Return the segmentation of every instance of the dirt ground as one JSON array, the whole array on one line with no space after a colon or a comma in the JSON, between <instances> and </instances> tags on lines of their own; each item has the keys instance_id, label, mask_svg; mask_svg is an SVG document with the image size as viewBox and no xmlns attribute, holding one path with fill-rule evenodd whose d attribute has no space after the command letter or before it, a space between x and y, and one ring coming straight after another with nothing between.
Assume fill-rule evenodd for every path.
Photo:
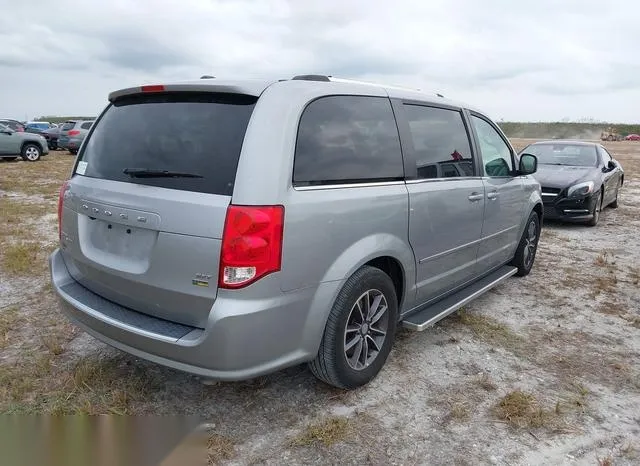
<instances>
[{"instance_id":1,"label":"dirt ground","mask_svg":"<svg viewBox=\"0 0 640 466\"><path fill-rule=\"evenodd\" d=\"M82 413L181 414L198 415L211 424L208 436L201 442L211 464L526 464L640 465L640 143L622 142L605 144L625 168L625 181L619 209L605 209L598 227L545 224L534 270L529 277L511 279L424 333L401 332L383 372L368 386L350 393L332 389L316 381L304 365L248 382L205 385L195 377L146 362L107 347L71 325L59 312L48 281L46 258L57 243L57 189L69 171L74 157L55 151L38 163L0 163L0 413ZM518 149L529 141L513 140Z\"/></svg>"}]
</instances>

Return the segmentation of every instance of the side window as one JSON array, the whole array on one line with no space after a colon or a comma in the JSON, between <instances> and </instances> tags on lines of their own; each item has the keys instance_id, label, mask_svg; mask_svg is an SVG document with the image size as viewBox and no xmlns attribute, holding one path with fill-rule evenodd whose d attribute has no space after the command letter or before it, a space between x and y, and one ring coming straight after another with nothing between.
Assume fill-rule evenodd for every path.
<instances>
[{"instance_id":1,"label":"side window","mask_svg":"<svg viewBox=\"0 0 640 466\"><path fill-rule=\"evenodd\" d=\"M311 102L304 111L300 120L296 145L293 175L294 185L316 185L336 183L351 183L373 181L399 180L405 176L398 132L390 101L386 98L359 96L328 96Z\"/></svg>"},{"instance_id":2,"label":"side window","mask_svg":"<svg viewBox=\"0 0 640 466\"><path fill-rule=\"evenodd\" d=\"M485 174L491 177L510 177L513 167L511 152L510 148L493 126L483 119L473 115L471 118L473 124L478 138Z\"/></svg>"},{"instance_id":3,"label":"side window","mask_svg":"<svg viewBox=\"0 0 640 466\"><path fill-rule=\"evenodd\" d=\"M82 123L81 128L82 129L90 129L92 125L92 122L84 122L86 123Z\"/></svg>"},{"instance_id":4,"label":"side window","mask_svg":"<svg viewBox=\"0 0 640 466\"><path fill-rule=\"evenodd\" d=\"M453 110L409 104L403 106L409 124L411 136L416 158L418 178L422 179L473 176L474 172L474 164L468 135L463 121L461 112Z\"/></svg>"}]
</instances>

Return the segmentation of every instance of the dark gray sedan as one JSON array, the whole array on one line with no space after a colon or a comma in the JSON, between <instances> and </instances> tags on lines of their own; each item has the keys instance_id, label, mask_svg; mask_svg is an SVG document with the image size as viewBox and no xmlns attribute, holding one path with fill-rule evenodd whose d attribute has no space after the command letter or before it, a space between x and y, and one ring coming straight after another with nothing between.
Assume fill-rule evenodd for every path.
<instances>
[{"instance_id":1,"label":"dark gray sedan","mask_svg":"<svg viewBox=\"0 0 640 466\"><path fill-rule=\"evenodd\" d=\"M534 176L541 185L545 219L552 219L584 222L593 227L599 222L601 212L607 205L617 209L619 191L624 182L624 172L621 166L601 144L591 142L551 140L533 143L522 150L520 154L534 154L538 160L538 169Z\"/></svg>"}]
</instances>

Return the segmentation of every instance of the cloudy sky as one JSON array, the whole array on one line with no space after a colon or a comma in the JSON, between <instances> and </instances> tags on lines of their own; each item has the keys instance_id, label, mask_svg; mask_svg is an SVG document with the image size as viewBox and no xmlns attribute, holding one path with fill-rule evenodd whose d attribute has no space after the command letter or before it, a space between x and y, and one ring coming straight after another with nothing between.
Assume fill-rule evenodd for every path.
<instances>
[{"instance_id":1,"label":"cloudy sky","mask_svg":"<svg viewBox=\"0 0 640 466\"><path fill-rule=\"evenodd\" d=\"M136 84L197 78L205 73L223 77L287 77L303 73L320 73L414 87L468 102L488 112L496 119L528 121L590 118L618 122L640 122L640 2L625 1L579 0L289 0L110 0L106 2L71 0L0 0L0 117L23 119L44 115L95 115L103 108L109 91Z\"/></svg>"}]
</instances>

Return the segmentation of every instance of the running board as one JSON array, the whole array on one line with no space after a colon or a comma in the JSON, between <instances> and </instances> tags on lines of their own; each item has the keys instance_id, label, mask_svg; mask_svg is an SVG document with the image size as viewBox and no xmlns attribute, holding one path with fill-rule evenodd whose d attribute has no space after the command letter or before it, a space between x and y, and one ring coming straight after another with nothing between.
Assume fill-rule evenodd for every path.
<instances>
[{"instance_id":1,"label":"running board","mask_svg":"<svg viewBox=\"0 0 640 466\"><path fill-rule=\"evenodd\" d=\"M414 313L403 319L402 323L405 328L416 331L422 331L452 313L513 275L517 272L517 268L510 266L504 266L476 282L449 296L425 308Z\"/></svg>"}]
</instances>

